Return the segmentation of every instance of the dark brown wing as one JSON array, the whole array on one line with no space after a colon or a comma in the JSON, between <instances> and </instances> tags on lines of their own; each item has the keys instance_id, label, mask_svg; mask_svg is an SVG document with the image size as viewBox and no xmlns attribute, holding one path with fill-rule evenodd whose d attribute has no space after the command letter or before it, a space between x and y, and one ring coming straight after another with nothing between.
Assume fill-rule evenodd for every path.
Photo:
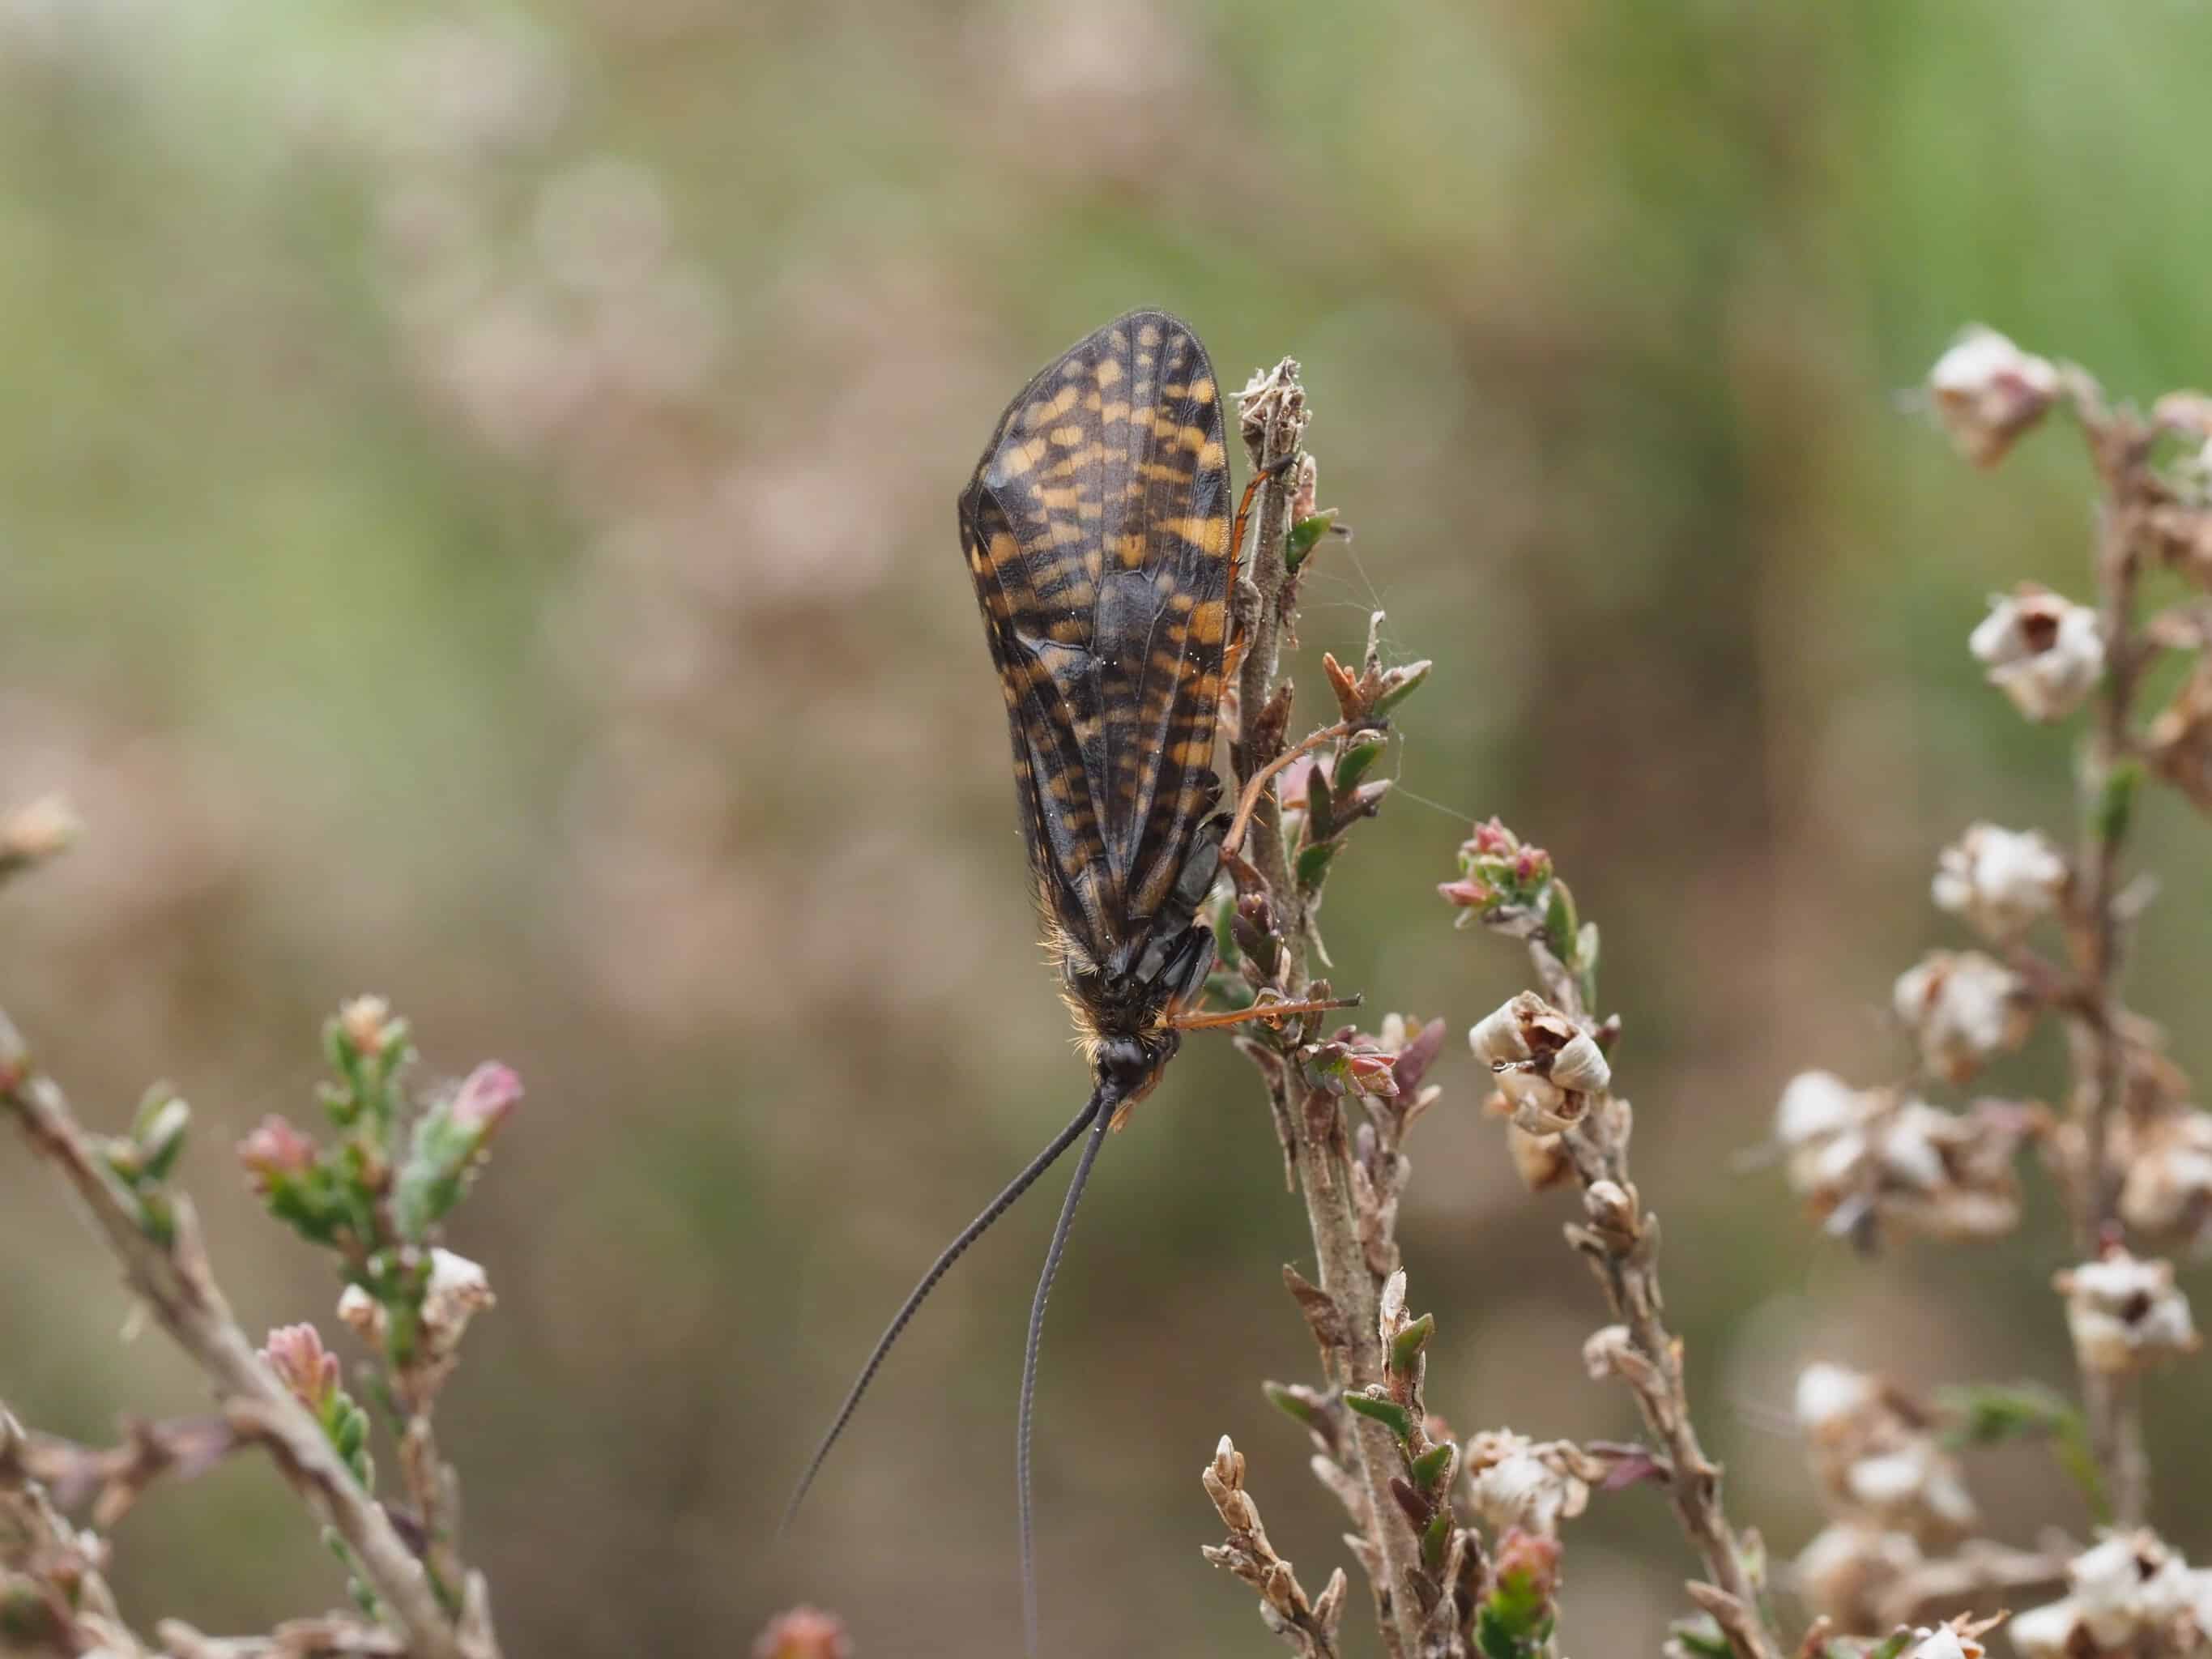
<instances>
[{"instance_id":1,"label":"dark brown wing","mask_svg":"<svg viewBox=\"0 0 2212 1659\"><path fill-rule=\"evenodd\" d=\"M1220 394L1204 348L1187 326L1160 313L1132 313L1096 331L1049 365L1008 406L959 502L961 532L1007 703L1024 832L1043 899L1055 921L1103 967L1143 936L1179 874L1192 833L1218 793L1211 764L1226 635L1231 507Z\"/></svg>"}]
</instances>

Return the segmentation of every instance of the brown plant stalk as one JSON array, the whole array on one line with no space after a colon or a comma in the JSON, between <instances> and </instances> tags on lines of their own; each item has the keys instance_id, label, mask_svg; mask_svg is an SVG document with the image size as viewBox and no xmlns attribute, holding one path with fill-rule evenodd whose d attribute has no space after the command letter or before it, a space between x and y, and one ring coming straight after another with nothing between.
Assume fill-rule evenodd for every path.
<instances>
[{"instance_id":1,"label":"brown plant stalk","mask_svg":"<svg viewBox=\"0 0 2212 1659\"><path fill-rule=\"evenodd\" d=\"M1241 789L1261 779L1285 750L1291 686L1276 679L1281 647L1292 625L1293 586L1285 557L1294 476L1309 416L1297 362L1285 357L1243 394L1243 433L1251 464L1265 478L1253 517L1255 530L1233 605L1244 647L1237 690L1239 726L1230 750ZM1361 1243L1340 1106L1334 1096L1304 1094L1291 1065L1265 1068L1277 1124L1288 1127L1289 1153L1307 1212L1322 1292L1334 1306L1342 1338L1328 1381L1340 1389L1363 1389L1385 1376L1379 1328L1380 1276L1370 1268ZM1383 1425L1361 1418L1352 1429L1351 1470L1362 1492L1377 1616L1391 1659L1413 1659L1419 1621L1406 1588L1419 1569L1418 1542L1390 1496L1389 1483L1399 1462L1395 1444ZM1249 820L1241 850L1273 906L1285 951L1275 983L1286 997L1302 996L1308 988L1309 903L1291 871L1279 804L1273 792L1262 790L1240 821Z\"/></svg>"},{"instance_id":2,"label":"brown plant stalk","mask_svg":"<svg viewBox=\"0 0 2212 1659\"><path fill-rule=\"evenodd\" d=\"M2126 409L2113 410L2087 372L2069 367L2063 381L2085 433L2104 492L2093 562L2106 671L2095 692L2081 769L2081 826L2065 917L2068 946L2076 979L2067 1012L2072 1024L2073 1107L2082 1131L2082 1167L2074 1191L2066 1194L2079 1258L2091 1261L2118 1231L2119 1178L2110 1153L2114 1127L2126 1104L2129 1045L2119 988L2126 921L2122 913L2123 861L2139 763L2134 749L2135 698L2150 651L2137 634L2135 614L2137 576L2147 551L2147 519L2165 496L2149 462L2156 432ZM2150 1474L2137 1382L2083 1365L2081 1378L2092 1447L2117 1524L2141 1525L2148 1509Z\"/></svg>"},{"instance_id":3,"label":"brown plant stalk","mask_svg":"<svg viewBox=\"0 0 2212 1659\"><path fill-rule=\"evenodd\" d=\"M356 1482L319 1424L263 1360L238 1324L214 1279L191 1206L181 1194L169 1197L168 1225L155 1230L101 1162L55 1080L38 1071L14 1025L0 1012L0 1099L33 1149L69 1182L94 1227L120 1263L127 1284L167 1334L203 1370L233 1431L264 1447L313 1513L342 1537L415 1659L496 1659L483 1581L472 1577L458 1626L441 1609L425 1570L377 1502Z\"/></svg>"},{"instance_id":4,"label":"brown plant stalk","mask_svg":"<svg viewBox=\"0 0 2212 1659\"><path fill-rule=\"evenodd\" d=\"M1691 1597L1717 1621L1738 1659L1778 1659L1783 1649L1761 1610L1759 1587L1746 1540L1728 1521L1722 1498L1722 1469L1705 1455L1690 1407L1680 1341L1665 1325L1658 1265L1659 1219L1644 1208L1632 1177L1629 1151L1633 1115L1628 1102L1607 1091L1593 1096L1584 1115L1560 1138L1583 1193L1587 1224L1569 1224L1567 1240L1589 1265L1617 1321L1618 1340L1603 1331L1590 1346L1591 1364L1618 1376L1632 1391L1647 1426L1665 1449L1665 1483L1679 1523L1705 1564L1711 1583L1690 1584ZM1549 999L1579 1026L1593 1023L1577 982L1540 939L1531 939L1531 951Z\"/></svg>"}]
</instances>

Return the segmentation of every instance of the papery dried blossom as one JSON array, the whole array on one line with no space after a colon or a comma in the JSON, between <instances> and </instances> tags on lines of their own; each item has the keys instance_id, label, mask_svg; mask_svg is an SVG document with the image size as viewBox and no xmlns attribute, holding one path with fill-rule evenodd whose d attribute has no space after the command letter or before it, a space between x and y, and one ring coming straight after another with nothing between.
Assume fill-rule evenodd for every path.
<instances>
[{"instance_id":1,"label":"papery dried blossom","mask_svg":"<svg viewBox=\"0 0 2212 1659\"><path fill-rule=\"evenodd\" d=\"M1970 825L1958 842L1942 850L1932 886L1932 898L1940 909L1960 915L1989 938L2003 941L2054 909L2069 876L2065 860L2039 832L2008 830L1984 822Z\"/></svg>"},{"instance_id":2,"label":"papery dried blossom","mask_svg":"<svg viewBox=\"0 0 2212 1659\"><path fill-rule=\"evenodd\" d=\"M2011 595L1994 597L1990 613L1970 635L1970 651L1986 667L1988 681L2005 692L2024 715L2037 721L2056 720L2072 712L2086 699L2104 672L2105 647L2097 612L2034 584L2023 582Z\"/></svg>"},{"instance_id":3,"label":"papery dried blossom","mask_svg":"<svg viewBox=\"0 0 2212 1659\"><path fill-rule=\"evenodd\" d=\"M1943 1448L1935 1431L1933 1415L1890 1383L1844 1367L1823 1362L1809 1365L1799 1375L1796 1413L1807 1435L1814 1469L1834 1501L1846 1511L1883 1529L1905 1529L1923 1543L1949 1541L1972 1528L1979 1518L1957 1459Z\"/></svg>"},{"instance_id":4,"label":"papery dried blossom","mask_svg":"<svg viewBox=\"0 0 2212 1659\"><path fill-rule=\"evenodd\" d=\"M2176 1284L2172 1263L2161 1259L2139 1259L2117 1248L2097 1260L2057 1273L2053 1285L2065 1298L2069 1327L2080 1362L2087 1370L2106 1373L2125 1373L2172 1357L2195 1352L2201 1344L2186 1297Z\"/></svg>"},{"instance_id":5,"label":"papery dried blossom","mask_svg":"<svg viewBox=\"0 0 2212 1659\"><path fill-rule=\"evenodd\" d=\"M2008 1231L2019 1221L2021 1200L2012 1163L2028 1122L2020 1109L1986 1102L1963 1114L1950 1113L1887 1090L1856 1091L1827 1072L1800 1073L1785 1089L1777 1113L1777 1137L1784 1152L1789 1184L1818 1216L1850 1221L1884 1219L1936 1237L1987 1237Z\"/></svg>"},{"instance_id":6,"label":"papery dried blossom","mask_svg":"<svg viewBox=\"0 0 2212 1659\"><path fill-rule=\"evenodd\" d=\"M2203 1652L2212 1623L2212 1571L2190 1570L2181 1556L2148 1529L2112 1534L2068 1564L2069 1594L2060 1600L2014 1616L2008 1632L2021 1659L2092 1659L2143 1653L2182 1655Z\"/></svg>"},{"instance_id":7,"label":"papery dried blossom","mask_svg":"<svg viewBox=\"0 0 2212 1659\"><path fill-rule=\"evenodd\" d=\"M473 1315L496 1304L485 1271L480 1265L448 1249L439 1248L431 1251L432 1269L421 1309L424 1334L434 1352L449 1353L458 1344Z\"/></svg>"},{"instance_id":8,"label":"papery dried blossom","mask_svg":"<svg viewBox=\"0 0 2212 1659\"><path fill-rule=\"evenodd\" d=\"M1513 1106L1514 1122L1532 1134L1557 1133L1577 1122L1587 1109L1587 1096L1604 1091L1611 1083L1609 1065L1594 1038L1567 1016L1533 993L1522 992L1471 1028L1468 1042L1476 1058L1493 1071L1499 1091Z\"/></svg>"},{"instance_id":9,"label":"papery dried blossom","mask_svg":"<svg viewBox=\"0 0 2212 1659\"><path fill-rule=\"evenodd\" d=\"M2144 737L2144 749L2157 774L2189 797L2200 810L2212 813L2212 657L2203 658L2166 707L2151 721ZM2208 553L2207 566L2212 568L2212 553Z\"/></svg>"},{"instance_id":10,"label":"papery dried blossom","mask_svg":"<svg viewBox=\"0 0 2212 1659\"><path fill-rule=\"evenodd\" d=\"M2059 395L2059 373L2048 360L2026 353L2002 334L1978 325L1964 332L1935 364L1928 380L1937 415L1960 452L1978 466L1989 466L2000 460L2019 437L2039 422Z\"/></svg>"},{"instance_id":11,"label":"papery dried blossom","mask_svg":"<svg viewBox=\"0 0 2212 1659\"><path fill-rule=\"evenodd\" d=\"M2212 1113L2183 1106L2142 1123L2124 1118L2114 1125L2106 1152L2114 1164L2125 1170L2118 1205L2120 1217L2132 1232L2172 1242L2175 1248L2203 1253L2212 1247Z\"/></svg>"},{"instance_id":12,"label":"papery dried blossom","mask_svg":"<svg viewBox=\"0 0 2212 1659\"><path fill-rule=\"evenodd\" d=\"M1990 1057L2020 1047L2033 1026L2034 1004L2027 982L2011 969L1981 952L1935 951L1899 977L1893 994L1895 1012L1913 1035L1927 1070L1954 1083L1966 1082Z\"/></svg>"},{"instance_id":13,"label":"papery dried blossom","mask_svg":"<svg viewBox=\"0 0 2212 1659\"><path fill-rule=\"evenodd\" d=\"M1588 1503L1590 1480L1603 1478L1603 1468L1571 1442L1538 1443L1507 1429L1478 1432L1463 1448L1474 1509L1499 1534L1515 1528L1547 1538L1556 1537L1559 1522L1581 1515Z\"/></svg>"},{"instance_id":14,"label":"papery dried blossom","mask_svg":"<svg viewBox=\"0 0 2212 1659\"><path fill-rule=\"evenodd\" d=\"M1832 1522L1808 1542L1791 1564L1789 1577L1799 1597L1815 1613L1826 1614L1844 1629L1865 1631L1881 1626L1885 1600L1891 1588L1921 1565L1923 1557L1917 1543L1909 1534L1855 1517Z\"/></svg>"},{"instance_id":15,"label":"papery dried blossom","mask_svg":"<svg viewBox=\"0 0 2212 1659\"><path fill-rule=\"evenodd\" d=\"M1989 1650L1979 1638L2004 1620L2003 1613L1979 1620L1970 1614L1962 1614L1935 1628L1920 1627L1914 1630L1910 1644L1898 1659L1984 1659Z\"/></svg>"}]
</instances>

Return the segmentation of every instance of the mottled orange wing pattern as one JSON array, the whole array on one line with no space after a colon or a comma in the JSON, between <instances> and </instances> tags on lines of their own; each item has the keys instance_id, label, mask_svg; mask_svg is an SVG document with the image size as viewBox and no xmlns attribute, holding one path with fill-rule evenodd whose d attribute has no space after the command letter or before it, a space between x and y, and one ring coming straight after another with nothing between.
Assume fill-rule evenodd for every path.
<instances>
[{"instance_id":1,"label":"mottled orange wing pattern","mask_svg":"<svg viewBox=\"0 0 2212 1659\"><path fill-rule=\"evenodd\" d=\"M1097 331L1041 372L1006 409L959 503L960 528L1008 709L1024 828L1044 903L1063 933L1098 966L1124 965L1175 885L1197 824L1213 805L1220 786L1210 768L1228 623L1230 501L1220 393L1203 346L1186 326L1166 314L1136 312Z\"/></svg>"}]
</instances>

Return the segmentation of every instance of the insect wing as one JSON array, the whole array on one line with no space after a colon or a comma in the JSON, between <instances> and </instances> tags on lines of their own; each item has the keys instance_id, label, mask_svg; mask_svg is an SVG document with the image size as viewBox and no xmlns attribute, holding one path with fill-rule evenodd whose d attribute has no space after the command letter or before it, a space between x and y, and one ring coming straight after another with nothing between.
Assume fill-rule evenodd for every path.
<instances>
[{"instance_id":1,"label":"insect wing","mask_svg":"<svg viewBox=\"0 0 2212 1659\"><path fill-rule=\"evenodd\" d=\"M1062 930L1100 963L1138 940L1175 888L1195 829L1219 793L1211 763L1227 631L1231 506L1219 391L1204 349L1188 328L1161 313L1135 313L1096 331L1045 368L1007 408L959 504L962 536L1008 709L1024 829L1045 903Z\"/></svg>"}]
</instances>

